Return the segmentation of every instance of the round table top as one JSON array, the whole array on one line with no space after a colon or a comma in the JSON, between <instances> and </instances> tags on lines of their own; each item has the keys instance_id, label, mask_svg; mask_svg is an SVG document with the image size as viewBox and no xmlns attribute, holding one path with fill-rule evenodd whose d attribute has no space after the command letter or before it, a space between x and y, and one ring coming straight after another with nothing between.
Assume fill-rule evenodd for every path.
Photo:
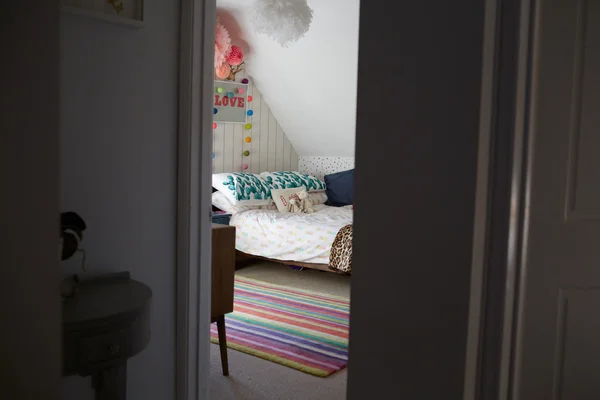
<instances>
[{"instance_id":1,"label":"round table top","mask_svg":"<svg viewBox=\"0 0 600 400\"><path fill-rule=\"evenodd\" d=\"M75 324L94 321L134 312L146 306L152 296L152 291L148 286L140 282L129 279L119 279L112 281L90 282L83 282L78 287L78 293L73 297L67 299L62 303L63 313L63 324Z\"/></svg>"}]
</instances>

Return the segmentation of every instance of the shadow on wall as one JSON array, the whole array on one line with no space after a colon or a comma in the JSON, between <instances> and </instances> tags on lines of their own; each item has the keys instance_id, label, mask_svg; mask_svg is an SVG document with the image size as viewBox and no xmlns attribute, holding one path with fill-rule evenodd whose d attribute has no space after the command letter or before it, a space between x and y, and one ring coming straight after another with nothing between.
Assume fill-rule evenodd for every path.
<instances>
[{"instance_id":1,"label":"shadow on wall","mask_svg":"<svg viewBox=\"0 0 600 400\"><path fill-rule=\"evenodd\" d=\"M242 48L245 58L251 55L251 49L248 43L243 36L242 30L232 13L226 9L221 8L217 8L217 15L221 23L228 31L231 37L232 43Z\"/></svg>"}]
</instances>

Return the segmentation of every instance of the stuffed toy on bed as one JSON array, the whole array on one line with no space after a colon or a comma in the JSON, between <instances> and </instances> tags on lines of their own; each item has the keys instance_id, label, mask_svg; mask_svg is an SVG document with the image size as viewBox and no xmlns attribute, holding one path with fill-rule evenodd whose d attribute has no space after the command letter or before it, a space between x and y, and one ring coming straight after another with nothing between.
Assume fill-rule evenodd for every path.
<instances>
[{"instance_id":1,"label":"stuffed toy on bed","mask_svg":"<svg viewBox=\"0 0 600 400\"><path fill-rule=\"evenodd\" d=\"M290 199L289 199L288 203L286 207L288 212L293 213L301 213L302 211L299 199L298 199L294 197Z\"/></svg>"},{"instance_id":2,"label":"stuffed toy on bed","mask_svg":"<svg viewBox=\"0 0 600 400\"><path fill-rule=\"evenodd\" d=\"M305 213L313 213L316 211L313 206L314 206L312 200L308 197L308 193L306 191L302 191L298 193L298 197L300 201L300 209Z\"/></svg>"},{"instance_id":3,"label":"stuffed toy on bed","mask_svg":"<svg viewBox=\"0 0 600 400\"><path fill-rule=\"evenodd\" d=\"M313 206L313 202L309 199L306 191L301 191L296 194L290 198L287 207L287 211L291 213L312 213L316 211Z\"/></svg>"}]
</instances>

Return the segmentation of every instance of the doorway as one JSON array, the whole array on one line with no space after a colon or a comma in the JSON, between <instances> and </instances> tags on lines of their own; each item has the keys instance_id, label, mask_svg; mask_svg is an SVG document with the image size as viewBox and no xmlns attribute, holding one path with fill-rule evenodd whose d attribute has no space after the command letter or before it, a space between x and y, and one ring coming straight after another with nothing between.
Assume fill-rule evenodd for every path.
<instances>
[{"instance_id":1,"label":"doorway","mask_svg":"<svg viewBox=\"0 0 600 400\"><path fill-rule=\"evenodd\" d=\"M179 306L188 307L180 319L211 311L184 305L189 302L204 301L195 292L206 293L211 270L205 271L207 252L199 249L212 239L212 268L227 258L224 253L236 254L235 291L248 289L247 281L258 282L272 292L292 291L295 298L303 298L305 303L298 302L296 310L320 302L318 307L332 307L317 314L301 316L309 319L298 324L299 312L265 310L264 305L252 306L262 314L256 320L261 323L269 319L269 332L258 331L254 322L251 339L241 325L247 323L249 313L235 317L243 307L237 303L233 313L227 312L220 325L226 328L228 347L197 343L191 352L185 338L204 332L205 326L197 323L178 328L179 350L188 368L206 357L205 351L212 350L212 375L223 383L222 390L251 392L254 388L257 396L273 383L255 374L262 369L273 369L270 379L282 372L281 382L297 381L299 388L330 394L334 398L345 398L349 308L349 271L334 272L329 267L330 248L343 227L351 226L353 203L345 191L327 199L326 181L345 190L353 184L354 134L358 46L358 0L344 19L336 17L337 11L333 4L313 5L315 17L306 34L285 46L273 38L256 33L251 22L244 14L249 9L245 2L219 1L204 5L203 12L219 18L215 21L203 20L203 33L216 37L223 34L239 59L227 61L227 75L216 67L216 76L199 75L200 66L191 67L196 61L212 72L214 66L207 64L216 57L205 50L204 58L182 62L182 82L195 80L212 93L213 99L186 92L182 97L182 139L180 143L181 171L192 170L178 178L184 211L178 216L180 237L184 243L192 239L191 230L200 229L198 249L190 250L181 245L178 283L186 289L179 292ZM227 205L229 191L215 182L216 176L226 180L244 174L272 184L271 190L295 190L294 182L300 179L310 205L298 214L278 208L283 204L244 204L241 198ZM318 58L329 49L337 49L343 59L344 87L338 88L337 81L318 76ZM268 220L281 215L293 232L286 236L264 231L265 242L253 243L253 231L263 225L248 225L259 217ZM191 381L198 371L178 379L178 391L206 391L204 382L196 388ZM223 239L222 227L216 236L214 222L236 228L235 248ZM194 24L192 8L183 10L182 47L195 46L186 42L186 29ZM211 335L212 343L222 342L218 318ZM241 376L254 384L244 390L233 387ZM239 120L228 111L232 104L246 112ZM212 303L223 296L219 287L211 286ZM319 98L312 86L331 92L330 98ZM190 123L190 112L199 108L203 113ZM327 104L335 103L337 115L327 114ZM211 195L207 200L198 183L204 188L212 187ZM334 30L324 21L339 20ZM279 338L268 345L263 342L276 334ZM208 116L211 123L193 127ZM196 129L202 129L201 138L193 138ZM188 271L199 262L200 271ZM347 244L352 235L341 235ZM277 387L267 389L277 396ZM220 204L214 197L223 193ZM322 321L307 328L316 318ZM194 201L199 201L200 207L195 211ZM289 193L302 199L302 193ZM205 220L204 207L210 210ZM224 351L228 361L221 358ZM221 376L227 370L229 377Z\"/></svg>"}]
</instances>

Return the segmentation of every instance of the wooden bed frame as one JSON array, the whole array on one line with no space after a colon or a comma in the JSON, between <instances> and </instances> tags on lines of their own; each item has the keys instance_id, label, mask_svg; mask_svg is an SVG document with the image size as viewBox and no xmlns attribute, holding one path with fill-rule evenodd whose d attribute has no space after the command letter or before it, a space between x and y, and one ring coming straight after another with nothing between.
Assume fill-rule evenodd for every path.
<instances>
[{"instance_id":1,"label":"wooden bed frame","mask_svg":"<svg viewBox=\"0 0 600 400\"><path fill-rule=\"evenodd\" d=\"M340 271L330 269L328 264L309 263L300 262L289 260L281 260L252 255L236 250L236 266L242 266L254 260L263 260L281 264L291 266L295 266L312 269L335 273L342 274Z\"/></svg>"},{"instance_id":2,"label":"wooden bed frame","mask_svg":"<svg viewBox=\"0 0 600 400\"><path fill-rule=\"evenodd\" d=\"M281 264L291 266L295 266L312 269L335 273L341 274L345 274L339 271L330 269L328 264L308 263L299 262L290 260L284 260L272 259L264 257L251 255L240 251L236 249L236 268L246 265L254 260L263 260ZM219 209L212 205L212 211L218 211ZM217 191L213 186L212 191L213 193Z\"/></svg>"}]
</instances>

